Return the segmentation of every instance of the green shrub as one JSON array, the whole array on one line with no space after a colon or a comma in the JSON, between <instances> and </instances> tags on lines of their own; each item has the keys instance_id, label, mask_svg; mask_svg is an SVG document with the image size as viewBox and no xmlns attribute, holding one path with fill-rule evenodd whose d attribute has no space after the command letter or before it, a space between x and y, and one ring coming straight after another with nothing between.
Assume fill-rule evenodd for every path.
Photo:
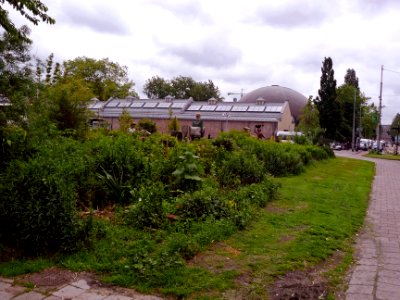
<instances>
[{"instance_id":1,"label":"green shrub","mask_svg":"<svg viewBox=\"0 0 400 300\"><path fill-rule=\"evenodd\" d=\"M85 159L75 155L74 148L78 145L73 140L55 140L50 143L45 143L39 155L27 161L13 161L2 178L0 209L0 240L6 244L10 244L31 254L36 254L46 252L52 252L74 248L85 233L83 224L79 219L77 213L77 203L78 197L77 186L81 171L80 164Z\"/></svg>"},{"instance_id":2,"label":"green shrub","mask_svg":"<svg viewBox=\"0 0 400 300\"><path fill-rule=\"evenodd\" d=\"M103 207L110 204L125 204L129 203L131 199L130 190L141 186L148 176L148 168L146 165L146 155L139 146L141 142L127 134L122 133L118 133L113 136L99 136L88 142L86 151L93 157L92 171L95 179L91 181L92 186L87 188L91 191L92 196L90 200L92 205L96 207Z\"/></svg>"},{"instance_id":3,"label":"green shrub","mask_svg":"<svg viewBox=\"0 0 400 300\"><path fill-rule=\"evenodd\" d=\"M140 130L144 130L150 132L148 133L153 133L157 132L157 130L156 123L153 121L149 119L145 118L141 119L140 119L138 123L138 127Z\"/></svg>"},{"instance_id":4,"label":"green shrub","mask_svg":"<svg viewBox=\"0 0 400 300\"><path fill-rule=\"evenodd\" d=\"M198 159L199 157L190 152L191 151L186 151L181 155L179 157L179 161L177 162L175 171L171 174L174 176L174 181L173 183L175 188L184 191L192 191L196 190L201 187L202 180L200 176L202 172L202 169Z\"/></svg>"},{"instance_id":5,"label":"green shrub","mask_svg":"<svg viewBox=\"0 0 400 300\"><path fill-rule=\"evenodd\" d=\"M204 189L191 193L187 193L177 198L176 207L177 205L176 214L182 219L201 219L206 217L211 216L217 219L226 217L230 215L230 208L227 202L223 196L215 189L211 187L205 187Z\"/></svg>"},{"instance_id":6,"label":"green shrub","mask_svg":"<svg viewBox=\"0 0 400 300\"><path fill-rule=\"evenodd\" d=\"M128 208L127 214L125 218L125 222L129 225L133 225L138 228L159 228L166 221L166 217L163 208L163 202L168 196L161 183L152 183L148 182L148 187L142 187L136 191L132 191L132 195L135 203Z\"/></svg>"},{"instance_id":7,"label":"green shrub","mask_svg":"<svg viewBox=\"0 0 400 300\"><path fill-rule=\"evenodd\" d=\"M265 174L263 163L252 153L247 153L243 151L234 152L224 161L218 167L216 171L218 179L222 186L230 187L234 187L240 184L250 184L260 182L264 178Z\"/></svg>"}]
</instances>

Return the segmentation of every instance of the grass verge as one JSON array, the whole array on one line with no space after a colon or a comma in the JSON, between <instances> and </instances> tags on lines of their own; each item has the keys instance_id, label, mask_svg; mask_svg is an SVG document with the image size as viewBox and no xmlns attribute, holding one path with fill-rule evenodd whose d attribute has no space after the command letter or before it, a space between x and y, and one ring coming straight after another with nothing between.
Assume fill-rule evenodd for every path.
<instances>
[{"instance_id":1,"label":"grass verge","mask_svg":"<svg viewBox=\"0 0 400 300\"><path fill-rule=\"evenodd\" d=\"M369 153L363 156L366 156L364 157L377 158L381 159L396 160L400 160L400 155L388 154L379 154Z\"/></svg>"}]
</instances>

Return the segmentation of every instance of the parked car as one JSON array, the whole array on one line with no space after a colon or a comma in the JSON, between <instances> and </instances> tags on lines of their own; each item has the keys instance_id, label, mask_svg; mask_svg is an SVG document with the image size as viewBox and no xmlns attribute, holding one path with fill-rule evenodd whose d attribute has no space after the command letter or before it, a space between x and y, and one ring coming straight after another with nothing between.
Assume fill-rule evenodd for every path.
<instances>
[{"instance_id":1,"label":"parked car","mask_svg":"<svg viewBox=\"0 0 400 300\"><path fill-rule=\"evenodd\" d=\"M378 142L377 141L373 141L372 148L370 149L374 150L377 150L378 146ZM378 150L382 151L384 149L385 145L385 141L381 140L380 143L380 149Z\"/></svg>"},{"instance_id":2,"label":"parked car","mask_svg":"<svg viewBox=\"0 0 400 300\"><path fill-rule=\"evenodd\" d=\"M371 148L373 144L373 140L367 139L362 139L364 138L360 139L359 144L359 149L366 151L370 149L371 149Z\"/></svg>"},{"instance_id":3,"label":"parked car","mask_svg":"<svg viewBox=\"0 0 400 300\"><path fill-rule=\"evenodd\" d=\"M331 144L331 149L339 151L343 149L342 145L340 143L334 142L332 143Z\"/></svg>"}]
</instances>

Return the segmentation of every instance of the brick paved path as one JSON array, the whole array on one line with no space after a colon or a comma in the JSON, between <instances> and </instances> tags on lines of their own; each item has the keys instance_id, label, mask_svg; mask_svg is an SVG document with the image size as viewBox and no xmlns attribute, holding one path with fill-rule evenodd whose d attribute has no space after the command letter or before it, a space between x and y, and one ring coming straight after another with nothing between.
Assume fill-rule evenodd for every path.
<instances>
[{"instance_id":1,"label":"brick paved path","mask_svg":"<svg viewBox=\"0 0 400 300\"><path fill-rule=\"evenodd\" d=\"M375 161L376 172L373 184L367 216L365 220L363 231L357 239L356 249L357 261L351 271L350 276L349 288L346 293L346 300L369 300L400 299L400 161L394 161L379 159L371 159L362 157L359 153L354 153L350 151L338 151L336 156L344 156Z\"/></svg>"}]
</instances>

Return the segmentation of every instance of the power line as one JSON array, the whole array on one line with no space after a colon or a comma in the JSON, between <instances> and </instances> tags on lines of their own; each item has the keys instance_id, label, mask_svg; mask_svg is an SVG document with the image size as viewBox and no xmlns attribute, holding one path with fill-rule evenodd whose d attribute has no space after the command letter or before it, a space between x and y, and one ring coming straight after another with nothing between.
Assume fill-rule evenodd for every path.
<instances>
[{"instance_id":1,"label":"power line","mask_svg":"<svg viewBox=\"0 0 400 300\"><path fill-rule=\"evenodd\" d=\"M400 71L391 70L386 68L383 69L386 71L388 71L394 73L400 74Z\"/></svg>"}]
</instances>

